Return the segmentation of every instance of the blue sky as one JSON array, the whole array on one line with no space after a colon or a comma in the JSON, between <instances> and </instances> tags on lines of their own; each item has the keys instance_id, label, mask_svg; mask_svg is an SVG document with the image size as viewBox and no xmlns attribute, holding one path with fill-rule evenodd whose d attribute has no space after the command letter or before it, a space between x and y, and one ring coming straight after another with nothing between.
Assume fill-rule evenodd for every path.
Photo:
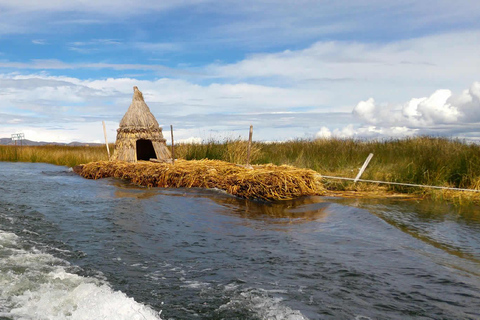
<instances>
[{"instance_id":1,"label":"blue sky","mask_svg":"<svg viewBox=\"0 0 480 320\"><path fill-rule=\"evenodd\" d=\"M173 124L179 141L247 137L249 124L254 124L254 137L260 141L331 137L384 138L428 134L479 140L480 134L480 1L379 1L375 0L355 1L228 1L201 0L131 1L90 0L74 1L46 0L41 2L24 0L0 2L0 137L9 137L11 133L24 132L27 139L65 142L76 141L101 141L103 137L101 121L106 121L110 141L114 140L118 123L130 104L134 84L142 91L151 110L165 128Z\"/></svg>"}]
</instances>

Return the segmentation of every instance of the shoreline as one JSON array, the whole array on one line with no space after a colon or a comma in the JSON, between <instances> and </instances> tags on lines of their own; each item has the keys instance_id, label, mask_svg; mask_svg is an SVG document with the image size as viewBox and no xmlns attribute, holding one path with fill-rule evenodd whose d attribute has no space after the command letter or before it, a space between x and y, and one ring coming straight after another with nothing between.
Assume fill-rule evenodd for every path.
<instances>
[{"instance_id":1,"label":"shoreline","mask_svg":"<svg viewBox=\"0 0 480 320\"><path fill-rule=\"evenodd\" d=\"M365 141L349 139L299 140L271 143L253 142L250 163L255 166L275 165L279 166L286 165L305 170L312 170L317 174L324 176L354 178L370 153L375 154L361 178L365 180L390 182L388 186L375 183L325 180L321 180L326 192L335 196L354 197L385 197L422 199L427 198L459 204L480 204L480 194L476 192L427 189L402 185L418 185L479 190L480 186L480 145L475 144L456 139L422 136L417 137L376 141ZM62 146L15 147L11 146L0 146L0 161L41 162L72 167L96 161L108 161L105 146L74 147ZM202 161L202 159L217 160L239 165L246 164L248 142L238 139L222 141L209 140L201 144L177 144L175 150L177 159Z\"/></svg>"},{"instance_id":2,"label":"shoreline","mask_svg":"<svg viewBox=\"0 0 480 320\"><path fill-rule=\"evenodd\" d=\"M309 196L307 195L330 197L356 199L370 199L381 198L396 199L406 201L415 201L430 200L451 203L458 205L480 205L480 200L477 193L477 198L473 193L465 192L430 190L420 189L413 192L395 192L384 187L362 184L361 182L356 185L350 184L350 186L341 185L337 183L324 184L324 189L321 193L303 194L296 197ZM82 177L82 170L86 164L82 164L71 167L67 165L47 162L37 162L69 167L73 172ZM152 185L144 185L132 182L132 179L113 175L100 177L102 178L111 177L122 179L133 183L140 186L153 187ZM36 163L31 161L4 161L0 160L0 162L13 162ZM315 171L316 180L322 180L321 175ZM266 165L255 165L252 167L261 167ZM237 167L243 167L239 165L231 164ZM210 189L212 188L199 186L202 188ZM166 188L171 188L174 186L166 186ZM285 198L284 200L288 200L292 198ZM188 161L181 159L179 161ZM250 198L254 200L257 198Z\"/></svg>"}]
</instances>

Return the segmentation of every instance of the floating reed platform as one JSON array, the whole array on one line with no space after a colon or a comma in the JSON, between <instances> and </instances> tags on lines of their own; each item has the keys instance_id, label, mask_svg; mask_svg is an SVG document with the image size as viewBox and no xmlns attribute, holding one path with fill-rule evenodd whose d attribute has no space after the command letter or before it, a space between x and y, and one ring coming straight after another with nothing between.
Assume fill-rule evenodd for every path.
<instances>
[{"instance_id":1,"label":"floating reed platform","mask_svg":"<svg viewBox=\"0 0 480 320\"><path fill-rule=\"evenodd\" d=\"M126 179L137 185L149 187L178 188L214 188L223 190L228 193L245 199L260 199L269 201L294 199L302 196L323 195L326 191L321 183L317 172L307 169L301 169L285 165L281 166L269 165L255 166L247 168L234 164L217 160L176 160L174 164L141 161L137 163L132 163L120 161L105 161L93 162L75 167L74 171L87 179L97 179L111 177Z\"/></svg>"}]
</instances>

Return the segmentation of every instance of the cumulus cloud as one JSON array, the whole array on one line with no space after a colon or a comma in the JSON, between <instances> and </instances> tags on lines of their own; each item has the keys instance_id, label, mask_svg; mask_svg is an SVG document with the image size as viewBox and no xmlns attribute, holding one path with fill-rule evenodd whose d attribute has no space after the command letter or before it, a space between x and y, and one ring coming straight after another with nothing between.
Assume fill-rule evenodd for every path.
<instances>
[{"instance_id":1,"label":"cumulus cloud","mask_svg":"<svg viewBox=\"0 0 480 320\"><path fill-rule=\"evenodd\" d=\"M320 130L316 133L315 137L318 139L328 139L332 137L332 134L329 128L324 126L322 126Z\"/></svg>"},{"instance_id":2,"label":"cumulus cloud","mask_svg":"<svg viewBox=\"0 0 480 320\"><path fill-rule=\"evenodd\" d=\"M187 137L189 138L180 139L179 138L178 143L195 144L201 144L203 141L203 139L199 137Z\"/></svg>"},{"instance_id":3,"label":"cumulus cloud","mask_svg":"<svg viewBox=\"0 0 480 320\"><path fill-rule=\"evenodd\" d=\"M222 84L218 83L199 85L184 80L174 79L139 80L134 78L112 78L97 80L83 79L61 76L52 76L44 73L23 75L15 73L11 74L0 74L0 93L2 100L0 107L0 134L8 136L14 131L29 132L29 139L54 139L65 143L70 139L87 141L98 140L97 132L90 129L99 127L102 120L116 123L121 119L131 102L133 85L138 86L143 93L147 103L161 125L168 126L174 124L176 140L188 139L192 142L211 138L232 137L247 134L249 125L254 124L256 140L269 139L281 140L293 136L300 137L306 134L305 130L314 132L315 123L310 120L318 115L303 112L283 111L317 104L320 96L319 92L306 92L294 89L244 83L232 84ZM114 140L116 127L115 123L109 130L109 137ZM336 118L324 114L324 118ZM84 131L82 139L82 127Z\"/></svg>"},{"instance_id":4,"label":"cumulus cloud","mask_svg":"<svg viewBox=\"0 0 480 320\"><path fill-rule=\"evenodd\" d=\"M371 139L394 138L399 138L416 135L419 130L410 128L404 126L400 127L396 126L390 127L364 126L355 126L352 124L340 128L336 128L331 131L330 129L323 127L316 133L315 138L320 139L338 138L339 139Z\"/></svg>"},{"instance_id":5,"label":"cumulus cloud","mask_svg":"<svg viewBox=\"0 0 480 320\"><path fill-rule=\"evenodd\" d=\"M350 125L332 130L323 126L316 134L317 138L327 137L350 138L371 138L402 137L420 134L430 134L461 137L473 139L477 139L478 131L477 127L480 120L480 82L474 82L469 89L463 91L458 95L447 89L441 89L437 90L427 97L414 98L402 104L397 105L391 104L377 104L373 98L361 101L353 108L352 115L361 122L355 126Z\"/></svg>"},{"instance_id":6,"label":"cumulus cloud","mask_svg":"<svg viewBox=\"0 0 480 320\"><path fill-rule=\"evenodd\" d=\"M332 137L337 138L343 139L354 138L357 134L357 132L354 127L352 123L342 128L336 128L332 131L326 127L322 127L316 134L316 138L320 138L327 139Z\"/></svg>"},{"instance_id":7,"label":"cumulus cloud","mask_svg":"<svg viewBox=\"0 0 480 320\"><path fill-rule=\"evenodd\" d=\"M417 128L448 124L460 124L476 122L480 120L480 82L474 82L468 90L464 90L461 94L455 95L449 90L445 89L437 90L428 97L414 98L407 102L401 105L382 105L376 104L373 98L358 103L351 112L359 119L366 123L383 126L400 125Z\"/></svg>"},{"instance_id":8,"label":"cumulus cloud","mask_svg":"<svg viewBox=\"0 0 480 320\"><path fill-rule=\"evenodd\" d=\"M402 104L379 104L372 98L359 102L350 113L324 113L289 111L280 111L315 105L321 98L321 94L296 88L286 88L247 84L248 83L199 85L184 80L172 79L140 80L132 78L115 78L96 80L84 80L71 77L50 76L45 74L2 74L0 78L0 92L3 102L0 108L0 123L3 127L0 133L6 136L17 130L30 130L36 136L57 141L79 140L88 141L98 140L102 131L92 134L102 120L110 121L109 136L114 139L118 122L130 104L133 86L137 85L144 93L146 100L152 111L163 126L174 125L178 141L185 139L191 142L224 136L234 137L246 135L250 124L254 125L256 138L260 140L283 140L290 137L343 138L363 138L398 137L416 134L438 134L460 136L478 135L478 124L480 117L480 82L474 82L470 88L457 94L445 89L435 91L429 96L412 99ZM318 122L323 125L318 129Z\"/></svg>"},{"instance_id":9,"label":"cumulus cloud","mask_svg":"<svg viewBox=\"0 0 480 320\"><path fill-rule=\"evenodd\" d=\"M34 110L38 106L48 110L48 106L69 105L81 104L88 105L96 102L102 104L122 102L127 103L133 86L137 85L144 93L152 107L171 113L181 115L200 111L210 113L214 112L231 113L247 112L286 111L292 108L310 106L320 106L319 101L322 101L322 92L308 91L296 88L287 88L246 83L229 84L215 83L204 85L200 85L184 80L164 78L153 80L140 80L133 78L111 78L99 80L83 80L71 77L57 76L51 76L40 74L27 75L7 74L0 75L1 94L4 101L3 107L10 105ZM100 105L98 110L102 110Z\"/></svg>"},{"instance_id":10,"label":"cumulus cloud","mask_svg":"<svg viewBox=\"0 0 480 320\"><path fill-rule=\"evenodd\" d=\"M142 90L150 107L161 123L184 126L178 139L208 136L209 132L220 132L242 130L253 123L256 127L256 136L271 140L289 137L365 137L398 136L422 133L447 134L457 136L473 134L475 121L480 121L479 109L480 83L475 81L470 88L459 93L459 84L479 76L477 70L471 66L480 64L478 32L472 31L379 44L348 42L318 42L304 49L252 55L238 62L227 64L218 63L189 70L180 70L159 65L102 63L96 62L68 63L57 60L34 60L30 62L18 62L0 61L0 67L14 69L18 73L0 74L1 113L6 115L0 123L10 126L8 133L23 123L50 125L51 130L57 130L55 123L68 124L120 119L130 103L132 88L135 84ZM141 81L133 76L120 76L116 78L86 79L49 75L45 69L53 72L72 71L85 69L150 70L175 75L175 78L160 77ZM417 97L404 103L406 97ZM203 74L195 79L193 74ZM322 112L333 112L330 116Z\"/></svg>"},{"instance_id":11,"label":"cumulus cloud","mask_svg":"<svg viewBox=\"0 0 480 320\"><path fill-rule=\"evenodd\" d=\"M448 88L454 91L460 91L465 84L478 79L477 70L471 66L480 65L480 56L476 54L480 49L480 44L477 40L480 34L477 30L427 36L383 43L364 43L352 41L319 41L306 48L298 50L286 50L279 52L253 54L242 60L234 63L216 63L205 67L205 73L225 81L239 81L281 85L285 87L293 87L322 92L322 104L325 110L336 112L348 112L352 110L352 105L366 97L374 97L376 101L401 101L407 97L421 96L427 92L433 92L440 87Z\"/></svg>"},{"instance_id":12,"label":"cumulus cloud","mask_svg":"<svg viewBox=\"0 0 480 320\"><path fill-rule=\"evenodd\" d=\"M367 96L374 97L376 101L401 101L406 97L422 96L427 90L432 91L442 87L455 91L462 90L462 83L476 80L477 70L471 66L480 65L480 44L477 40L480 35L479 31L464 31L383 43L363 43L351 41L319 41L303 49L253 54L237 62L231 63L223 63L219 62L201 67L191 67L173 68L162 65L144 63L132 64L104 62L82 62L68 63L58 60L34 60L27 62L0 61L0 67L16 70L50 70L54 71L86 69L99 70L109 74L111 69L118 73L125 71L132 73L146 72L159 78L170 77L191 83L211 84L214 91L217 83L226 91L229 84L236 89L248 86L252 89L259 86L298 92L298 97L305 96L315 97L315 101L303 101L306 106L321 108L325 111L344 112L351 112L352 105ZM137 48L150 49L159 45L175 48L175 44L137 42ZM101 39L92 41L98 50L97 42L113 43L115 47L120 46L116 40ZM84 42L75 42L77 48L84 49ZM290 100L298 106L297 99Z\"/></svg>"},{"instance_id":13,"label":"cumulus cloud","mask_svg":"<svg viewBox=\"0 0 480 320\"><path fill-rule=\"evenodd\" d=\"M351 41L319 41L306 48L298 50L285 50L281 52L254 54L245 59L235 63L227 64L216 63L209 66L210 72L215 75L229 78L280 77L292 80L321 79L352 79L359 80L390 79L394 74L397 80L407 78L411 81L426 80L432 81L436 76L443 78L446 71L450 76L461 77L472 73L471 66L480 62L480 58L471 50L480 49L478 41L479 32L471 31L420 37L384 43L366 43Z\"/></svg>"}]
</instances>

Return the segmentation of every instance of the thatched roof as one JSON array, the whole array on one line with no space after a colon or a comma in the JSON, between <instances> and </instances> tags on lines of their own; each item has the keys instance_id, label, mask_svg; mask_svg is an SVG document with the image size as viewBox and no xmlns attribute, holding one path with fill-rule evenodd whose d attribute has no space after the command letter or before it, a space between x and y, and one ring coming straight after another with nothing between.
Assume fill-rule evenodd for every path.
<instances>
[{"instance_id":1,"label":"thatched roof","mask_svg":"<svg viewBox=\"0 0 480 320\"><path fill-rule=\"evenodd\" d=\"M140 129L147 128L159 128L159 125L146 103L145 103L142 92L138 90L138 88L134 85L134 93L131 105L122 119L120 123L120 128L128 127L129 128L136 128Z\"/></svg>"}]
</instances>

